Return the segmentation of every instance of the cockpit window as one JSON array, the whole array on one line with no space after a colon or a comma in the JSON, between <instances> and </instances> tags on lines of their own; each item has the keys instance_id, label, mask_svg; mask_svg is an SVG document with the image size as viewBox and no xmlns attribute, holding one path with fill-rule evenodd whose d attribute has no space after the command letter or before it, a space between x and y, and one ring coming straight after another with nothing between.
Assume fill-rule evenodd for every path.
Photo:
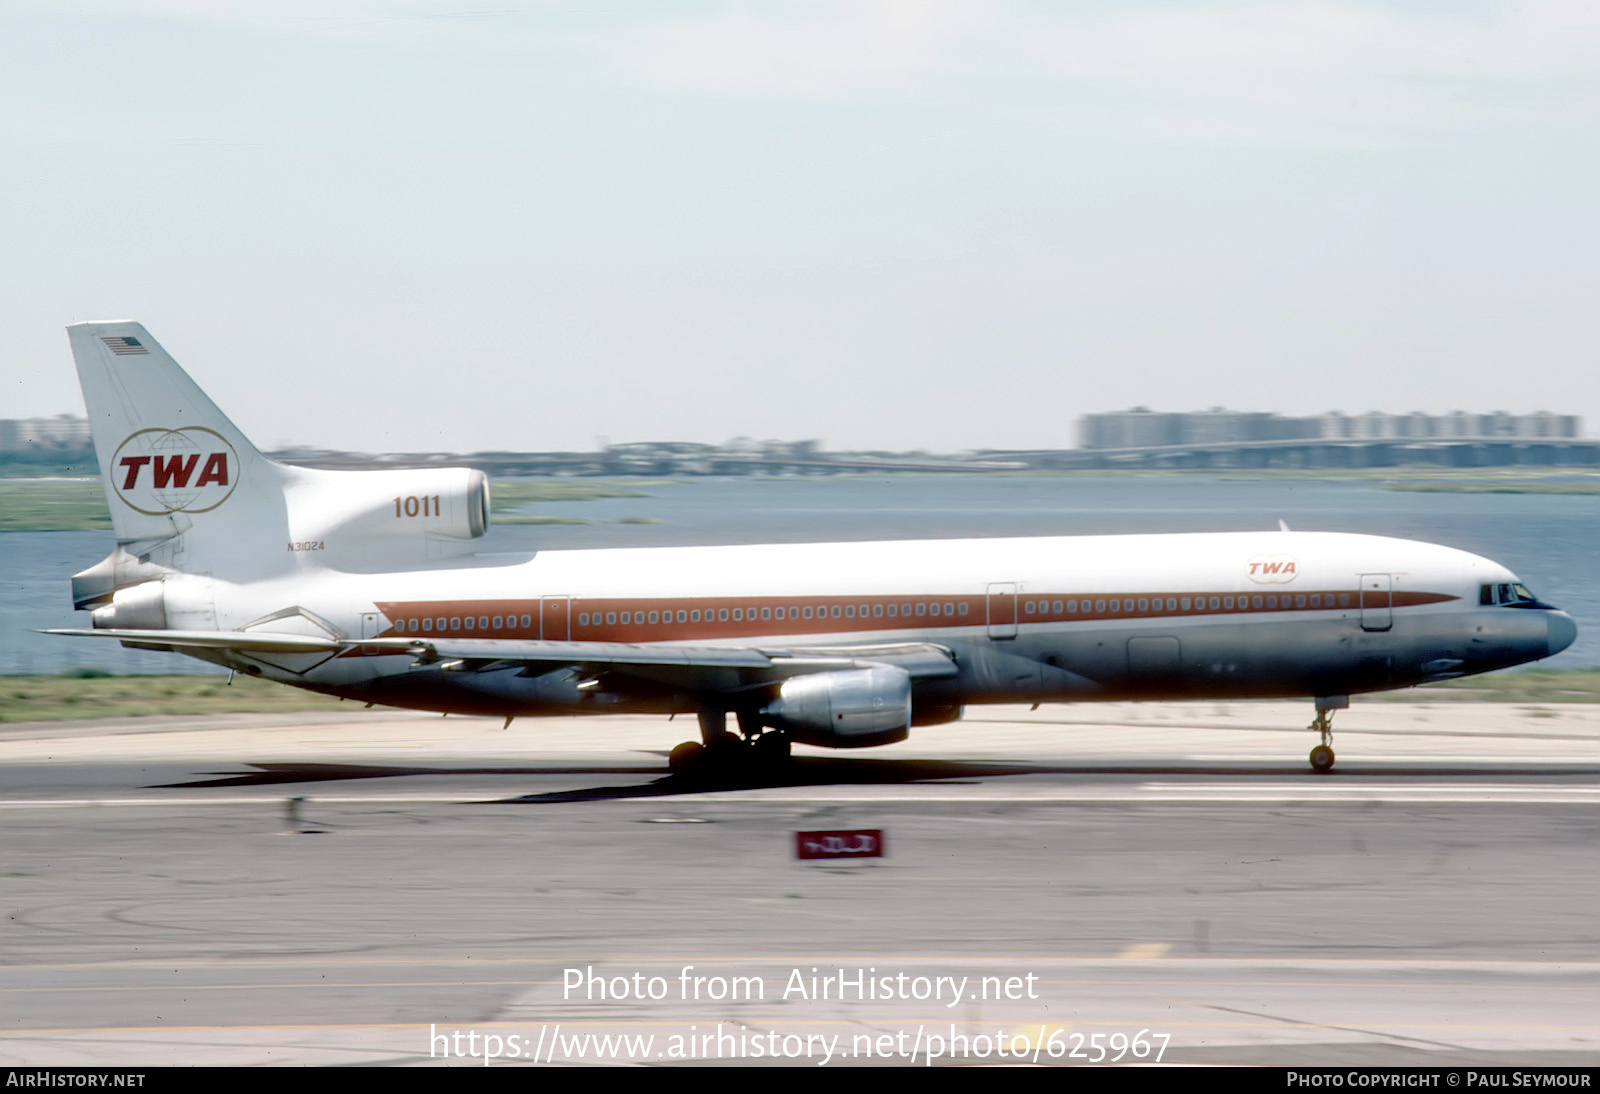
<instances>
[{"instance_id":1,"label":"cockpit window","mask_svg":"<svg viewBox=\"0 0 1600 1094\"><path fill-rule=\"evenodd\" d=\"M1482 585L1480 589L1480 603L1484 605L1495 605L1532 606L1541 604L1524 583L1499 583Z\"/></svg>"}]
</instances>

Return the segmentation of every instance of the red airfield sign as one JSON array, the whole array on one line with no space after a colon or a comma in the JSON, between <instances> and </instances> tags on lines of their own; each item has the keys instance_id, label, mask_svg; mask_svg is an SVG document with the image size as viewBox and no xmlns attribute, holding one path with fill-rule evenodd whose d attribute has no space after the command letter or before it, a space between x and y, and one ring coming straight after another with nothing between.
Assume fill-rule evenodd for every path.
<instances>
[{"instance_id":1,"label":"red airfield sign","mask_svg":"<svg viewBox=\"0 0 1600 1094\"><path fill-rule=\"evenodd\" d=\"M884 838L882 830L843 830L796 832L796 857L803 860L814 859L834 859L884 857Z\"/></svg>"}]
</instances>

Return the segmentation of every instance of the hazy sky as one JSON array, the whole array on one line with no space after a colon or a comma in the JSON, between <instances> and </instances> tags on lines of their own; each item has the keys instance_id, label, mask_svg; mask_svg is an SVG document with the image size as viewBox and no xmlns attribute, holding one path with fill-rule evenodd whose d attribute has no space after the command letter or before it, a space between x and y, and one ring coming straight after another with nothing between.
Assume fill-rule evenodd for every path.
<instances>
[{"instance_id":1,"label":"hazy sky","mask_svg":"<svg viewBox=\"0 0 1600 1094\"><path fill-rule=\"evenodd\" d=\"M0 8L0 293L12 338L0 353L0 418L82 412L62 325L80 319L139 318L255 440L368 450L591 449L597 441L818 437L831 447L936 448L1068 446L1079 414L1143 405L1166 409L1578 412L1600 432L1600 3L1421 2L677 3L402 0L7 0Z\"/></svg>"}]
</instances>

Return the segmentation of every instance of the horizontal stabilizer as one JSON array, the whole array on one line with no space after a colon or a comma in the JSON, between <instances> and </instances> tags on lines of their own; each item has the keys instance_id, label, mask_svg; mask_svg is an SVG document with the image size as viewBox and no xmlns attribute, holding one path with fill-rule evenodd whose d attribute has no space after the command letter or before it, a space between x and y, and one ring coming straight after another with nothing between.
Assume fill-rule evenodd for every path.
<instances>
[{"instance_id":1,"label":"horizontal stabilizer","mask_svg":"<svg viewBox=\"0 0 1600 1094\"><path fill-rule=\"evenodd\" d=\"M339 652L346 647L334 640L302 635L230 631L194 631L119 629L48 629L39 633L71 636L113 638L128 642L177 648L204 648L283 653Z\"/></svg>"}]
</instances>

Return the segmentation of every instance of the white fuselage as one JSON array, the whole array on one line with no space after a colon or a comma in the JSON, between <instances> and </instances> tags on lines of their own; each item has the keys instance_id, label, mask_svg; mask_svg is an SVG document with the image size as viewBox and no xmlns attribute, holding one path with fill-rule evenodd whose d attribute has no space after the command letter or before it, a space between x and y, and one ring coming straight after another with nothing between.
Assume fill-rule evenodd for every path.
<instances>
[{"instance_id":1,"label":"white fuselage","mask_svg":"<svg viewBox=\"0 0 1600 1094\"><path fill-rule=\"evenodd\" d=\"M212 581L208 592L220 630L242 629L269 617L273 632L327 633L329 623L351 638L460 638L786 648L933 642L954 650L961 673L918 689L949 703L1185 695L1328 695L1398 686L1531 660L1551 652L1546 614L1480 605L1482 587L1517 580L1503 566L1465 552L1417 542L1349 534L1268 532L567 551L545 551L516 564L365 574L306 566L279 578L234 586ZM637 704L520 688L509 675L418 672L407 657L356 652L338 657L247 657L269 675L364 698L422 707L531 713L599 709L694 709L691 696L653 695Z\"/></svg>"}]
</instances>

